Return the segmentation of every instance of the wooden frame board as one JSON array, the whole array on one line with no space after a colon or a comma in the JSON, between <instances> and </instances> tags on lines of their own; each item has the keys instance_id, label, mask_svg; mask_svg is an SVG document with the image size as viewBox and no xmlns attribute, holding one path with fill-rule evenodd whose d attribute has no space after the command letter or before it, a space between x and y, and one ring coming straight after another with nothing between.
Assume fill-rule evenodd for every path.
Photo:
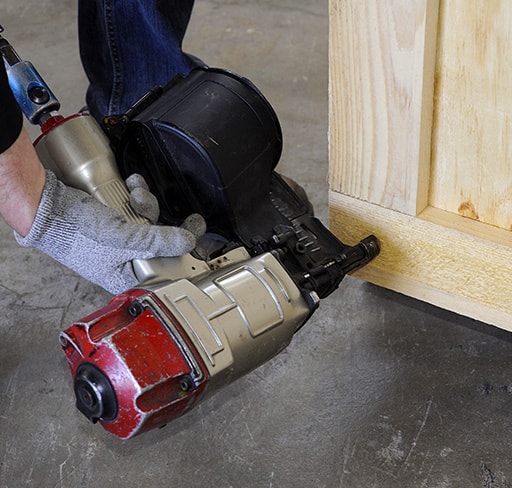
<instances>
[{"instance_id":1,"label":"wooden frame board","mask_svg":"<svg viewBox=\"0 0 512 488\"><path fill-rule=\"evenodd\" d=\"M369 265L353 274L359 278L452 311L512 331L512 245L508 231L460 217L448 212L429 207L418 216L414 217L330 191L330 228L344 242L351 245L372 232L380 238L382 249L381 254Z\"/></svg>"}]
</instances>

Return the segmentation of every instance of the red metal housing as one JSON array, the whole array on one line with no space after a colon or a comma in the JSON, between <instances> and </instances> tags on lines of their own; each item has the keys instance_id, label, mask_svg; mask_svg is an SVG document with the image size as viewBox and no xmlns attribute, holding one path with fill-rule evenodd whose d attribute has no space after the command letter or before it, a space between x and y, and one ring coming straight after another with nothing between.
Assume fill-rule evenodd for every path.
<instances>
[{"instance_id":1,"label":"red metal housing","mask_svg":"<svg viewBox=\"0 0 512 488\"><path fill-rule=\"evenodd\" d=\"M156 310L144 300L150 295L152 303L158 302L157 298L145 290L131 290L116 297L105 307L74 324L61 334L60 340L74 379L78 408L93 421L99 420L105 429L122 439L126 439L143 432L162 425L187 412L199 399L207 383L207 374L200 358L182 332L177 320L162 309Z\"/></svg>"}]
</instances>

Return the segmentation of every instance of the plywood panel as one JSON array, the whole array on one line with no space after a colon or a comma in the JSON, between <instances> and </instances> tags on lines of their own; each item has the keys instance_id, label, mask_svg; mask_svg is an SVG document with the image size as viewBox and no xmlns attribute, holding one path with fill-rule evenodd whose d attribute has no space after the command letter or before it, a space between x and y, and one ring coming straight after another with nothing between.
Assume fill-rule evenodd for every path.
<instances>
[{"instance_id":1,"label":"plywood panel","mask_svg":"<svg viewBox=\"0 0 512 488\"><path fill-rule=\"evenodd\" d=\"M510 61L512 50L512 2L508 0L443 0L441 4L436 80L430 205L511 230L512 224L512 65Z\"/></svg>"},{"instance_id":2,"label":"plywood panel","mask_svg":"<svg viewBox=\"0 0 512 488\"><path fill-rule=\"evenodd\" d=\"M363 279L470 317L512 330L512 98L512 70L508 61L512 50L512 3L508 0L402 0L330 0L330 227L339 238L351 245L372 232L381 240L382 252L373 262L355 274Z\"/></svg>"},{"instance_id":3,"label":"plywood panel","mask_svg":"<svg viewBox=\"0 0 512 488\"><path fill-rule=\"evenodd\" d=\"M414 215L427 205L430 167L430 147L438 0L381 1L377 0L330 0L330 160L330 185L333 190L409 214Z\"/></svg>"}]
</instances>

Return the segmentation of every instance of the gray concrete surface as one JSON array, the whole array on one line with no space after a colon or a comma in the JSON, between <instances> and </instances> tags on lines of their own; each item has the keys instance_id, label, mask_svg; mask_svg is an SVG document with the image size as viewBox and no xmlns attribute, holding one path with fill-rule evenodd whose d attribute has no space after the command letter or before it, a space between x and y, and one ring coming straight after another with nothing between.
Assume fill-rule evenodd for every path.
<instances>
[{"instance_id":1,"label":"gray concrete surface","mask_svg":"<svg viewBox=\"0 0 512 488\"><path fill-rule=\"evenodd\" d=\"M210 487L329 487L503 488L512 486L512 468L510 455L512 388L511 335L501 331L348 277L337 292L328 298L284 353L167 427L123 443L91 423L75 410L69 373L57 342L58 333L75 320L104 305L110 296L37 252L18 248L9 229L0 224L0 302L3 312L0 321L0 487ZM283 125L285 147L280 169L304 184L324 222L327 216L327 0L198 0L185 47L213 65L230 68L252 79L274 104ZM65 114L81 107L86 84L77 55L74 0L1 0L0 21L6 28L6 36L24 57L33 61L62 100Z\"/></svg>"}]
</instances>

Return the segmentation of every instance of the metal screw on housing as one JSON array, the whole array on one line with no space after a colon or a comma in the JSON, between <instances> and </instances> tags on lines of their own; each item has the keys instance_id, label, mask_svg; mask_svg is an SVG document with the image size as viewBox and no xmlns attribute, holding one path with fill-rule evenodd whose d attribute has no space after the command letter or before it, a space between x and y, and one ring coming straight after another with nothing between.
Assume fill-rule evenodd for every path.
<instances>
[{"instance_id":1,"label":"metal screw on housing","mask_svg":"<svg viewBox=\"0 0 512 488\"><path fill-rule=\"evenodd\" d=\"M144 307L141 303L137 301L133 301L129 306L128 308L128 312L131 316L135 318L144 312Z\"/></svg>"},{"instance_id":2,"label":"metal screw on housing","mask_svg":"<svg viewBox=\"0 0 512 488\"><path fill-rule=\"evenodd\" d=\"M28 90L28 95L31 101L32 101L36 104L41 105L47 103L50 99L50 95L44 87L36 86Z\"/></svg>"},{"instance_id":3,"label":"metal screw on housing","mask_svg":"<svg viewBox=\"0 0 512 488\"><path fill-rule=\"evenodd\" d=\"M194 382L192 378L188 375L184 375L180 380L179 384L182 391L185 392L192 390L194 387Z\"/></svg>"}]
</instances>

